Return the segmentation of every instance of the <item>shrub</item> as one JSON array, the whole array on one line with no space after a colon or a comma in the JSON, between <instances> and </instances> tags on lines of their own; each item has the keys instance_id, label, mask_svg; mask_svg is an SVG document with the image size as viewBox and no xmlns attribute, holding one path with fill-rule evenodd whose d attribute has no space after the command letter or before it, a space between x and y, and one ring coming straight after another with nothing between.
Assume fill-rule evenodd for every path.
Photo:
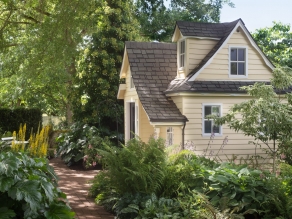
<instances>
[{"instance_id":1,"label":"shrub","mask_svg":"<svg viewBox=\"0 0 292 219\"><path fill-rule=\"evenodd\" d=\"M101 138L99 134L99 130L93 126L91 127L85 124L80 123L76 123L71 126L69 131L66 133L62 133L57 139L58 146L57 149L57 156L61 156L62 160L69 166L80 161L84 159L87 167L91 166L97 162L99 157L96 157L97 153L96 149L103 149L103 143L104 139ZM105 139L105 143L109 143L109 139Z\"/></svg>"},{"instance_id":2,"label":"shrub","mask_svg":"<svg viewBox=\"0 0 292 219\"><path fill-rule=\"evenodd\" d=\"M59 191L56 186L56 176L52 168L48 164L47 160L42 158L31 158L27 155L20 152L16 153L10 152L5 153L1 153L0 158L0 218L6 219L13 218L44 218L51 219L56 218L69 219L74 218L74 213L70 211L70 209L63 200L66 198L65 194Z\"/></svg>"},{"instance_id":3,"label":"shrub","mask_svg":"<svg viewBox=\"0 0 292 219\"><path fill-rule=\"evenodd\" d=\"M105 174L110 180L110 186L114 188L119 194L130 193L134 193L138 192L148 194L157 192L161 187L164 176L164 171L166 164L166 157L164 151L164 141L161 139L155 140L154 138L150 138L149 142L145 143L138 139L133 139L127 142L127 144L121 148L107 146L104 150L98 150L102 158L102 162L105 169Z\"/></svg>"}]
</instances>

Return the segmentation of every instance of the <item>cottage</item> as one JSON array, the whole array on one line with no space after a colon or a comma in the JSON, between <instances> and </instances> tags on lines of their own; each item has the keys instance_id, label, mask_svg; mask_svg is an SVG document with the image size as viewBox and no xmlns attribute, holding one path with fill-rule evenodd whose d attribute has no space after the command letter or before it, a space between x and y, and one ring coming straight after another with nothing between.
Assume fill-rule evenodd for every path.
<instances>
[{"instance_id":1,"label":"cottage","mask_svg":"<svg viewBox=\"0 0 292 219\"><path fill-rule=\"evenodd\" d=\"M152 134L164 138L167 145L192 143L194 150L199 154L203 154L209 144L215 153L222 149L222 143L228 139L228 143L224 149L224 159L230 159L234 155L247 158L255 153L262 156L266 153L258 148L257 152L254 145L248 143L251 139L224 126L216 126L213 121L205 118L209 114L224 115L233 104L250 99L247 94L239 90L239 87L253 84L258 81L268 82L272 76L273 65L262 52L245 26L242 19L227 23L200 23L184 21L177 21L171 43L145 42L126 42L125 47L122 67L120 73L120 79L125 78L126 83L120 85L117 99L124 99L125 119L125 137L126 141L134 137L134 133L139 136L143 141L147 141Z\"/></svg>"}]
</instances>

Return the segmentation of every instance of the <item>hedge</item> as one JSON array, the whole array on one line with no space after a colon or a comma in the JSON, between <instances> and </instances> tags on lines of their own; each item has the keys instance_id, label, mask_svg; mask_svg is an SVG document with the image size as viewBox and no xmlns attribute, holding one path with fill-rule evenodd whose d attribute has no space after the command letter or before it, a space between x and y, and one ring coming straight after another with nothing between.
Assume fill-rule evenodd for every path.
<instances>
[{"instance_id":1,"label":"hedge","mask_svg":"<svg viewBox=\"0 0 292 219\"><path fill-rule=\"evenodd\" d=\"M31 129L33 129L35 133L39 125L41 126L42 124L42 113L40 109L32 108L31 109L21 108L10 109L6 108L0 108L0 129L4 132L10 131L11 132L16 131L18 132L20 124L26 124L27 128L26 138L28 140Z\"/></svg>"}]
</instances>

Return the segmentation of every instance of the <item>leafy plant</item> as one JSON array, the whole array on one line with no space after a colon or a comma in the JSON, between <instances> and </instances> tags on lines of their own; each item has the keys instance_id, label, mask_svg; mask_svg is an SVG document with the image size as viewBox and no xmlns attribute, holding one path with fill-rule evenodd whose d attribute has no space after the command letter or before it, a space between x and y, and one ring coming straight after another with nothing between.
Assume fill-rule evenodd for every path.
<instances>
[{"instance_id":1,"label":"leafy plant","mask_svg":"<svg viewBox=\"0 0 292 219\"><path fill-rule=\"evenodd\" d=\"M161 188L164 175L164 171L166 164L166 158L164 150L164 141L161 139L155 140L154 138L150 138L149 142L145 143L138 139L133 139L127 142L127 144L121 148L106 146L104 150L98 150L98 151L102 158L101 160L105 168L104 175L110 179L109 185L116 190L119 194L142 192L140 193L150 194L157 191Z\"/></svg>"},{"instance_id":2,"label":"leafy plant","mask_svg":"<svg viewBox=\"0 0 292 219\"><path fill-rule=\"evenodd\" d=\"M0 154L0 218L22 218L26 219L33 218L42 218L53 219L57 218L68 219L73 219L75 214L70 209L63 200L66 198L65 194L60 192L57 188L57 178L52 168L48 164L47 160L42 158L31 158L27 155L21 152L16 153L10 152Z\"/></svg>"},{"instance_id":3,"label":"leafy plant","mask_svg":"<svg viewBox=\"0 0 292 219\"><path fill-rule=\"evenodd\" d=\"M85 149L88 144L93 137L98 135L98 131L96 127L92 126L92 127L88 126L88 125L77 122L72 125L67 133L62 133L57 139L58 146L57 151L57 156L61 156L62 160L69 166L83 159L85 155L84 152Z\"/></svg>"}]
</instances>

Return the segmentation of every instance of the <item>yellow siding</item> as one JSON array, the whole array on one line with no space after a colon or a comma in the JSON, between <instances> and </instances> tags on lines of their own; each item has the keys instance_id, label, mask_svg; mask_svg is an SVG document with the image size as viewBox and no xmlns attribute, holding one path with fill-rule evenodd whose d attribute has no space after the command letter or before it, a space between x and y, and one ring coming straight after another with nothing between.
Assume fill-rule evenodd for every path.
<instances>
[{"instance_id":1,"label":"yellow siding","mask_svg":"<svg viewBox=\"0 0 292 219\"><path fill-rule=\"evenodd\" d=\"M158 126L156 127L160 128L160 133L159 137L162 138L166 140L167 138L167 129L168 127L172 127L173 129L173 145L180 145L182 141L182 130L181 126L173 126L169 125L171 126Z\"/></svg>"},{"instance_id":2,"label":"yellow siding","mask_svg":"<svg viewBox=\"0 0 292 219\"><path fill-rule=\"evenodd\" d=\"M186 67L185 71L188 75L200 62L210 51L216 44L218 41L219 40L203 39L187 39L186 42L187 54L186 59L187 57L186 63Z\"/></svg>"},{"instance_id":3,"label":"yellow siding","mask_svg":"<svg viewBox=\"0 0 292 219\"><path fill-rule=\"evenodd\" d=\"M142 106L141 102L139 100L139 136L143 142L148 142L149 138L149 137L154 135L154 128L150 123L148 119L148 117L143 107Z\"/></svg>"},{"instance_id":4,"label":"yellow siding","mask_svg":"<svg viewBox=\"0 0 292 219\"><path fill-rule=\"evenodd\" d=\"M213 156L218 153L219 157L224 161L228 159L232 159L235 154L237 157L237 162L240 162L240 158L245 159L255 154L255 146L249 143L249 141L254 140L250 137L245 136L241 133L237 133L230 129L226 126L223 126L222 131L222 136L215 136L211 142L209 136L202 136L202 119L203 115L202 104L222 104L222 115L226 114L232 105L245 101L249 97L207 97L203 97L183 97L184 109L183 107L184 114L189 120L186 125L185 132L185 142L192 142L195 148L195 152L199 155L202 155L207 148L209 143L208 155L210 151L213 151ZM267 157L266 152L259 148L257 150L257 155ZM227 143L223 149L223 153L220 149L225 138L229 139ZM267 148L266 146L262 145L262 148ZM264 162L263 160L260 162Z\"/></svg>"},{"instance_id":5,"label":"yellow siding","mask_svg":"<svg viewBox=\"0 0 292 219\"><path fill-rule=\"evenodd\" d=\"M142 141L147 142L148 142L150 136L154 134L154 129L152 125L151 126L147 116L147 115L140 101L137 93L135 88L131 88L131 83L130 85L131 79L131 73L130 68L127 69L126 80L126 89L124 99L124 108L126 109L128 103L131 102L135 102L138 107L138 134ZM125 111L124 119L125 131L125 136L126 138L126 133L129 128L128 126L127 128L127 120L126 116L127 116Z\"/></svg>"},{"instance_id":6,"label":"yellow siding","mask_svg":"<svg viewBox=\"0 0 292 219\"><path fill-rule=\"evenodd\" d=\"M266 65L261 56L257 51L251 44L248 39L242 31L238 32L234 32L227 43L218 52L214 57L212 61L198 76L195 80L217 80L215 79L222 80L269 80L272 76L272 70ZM248 53L248 78L229 78L229 46L246 46Z\"/></svg>"}]
</instances>

